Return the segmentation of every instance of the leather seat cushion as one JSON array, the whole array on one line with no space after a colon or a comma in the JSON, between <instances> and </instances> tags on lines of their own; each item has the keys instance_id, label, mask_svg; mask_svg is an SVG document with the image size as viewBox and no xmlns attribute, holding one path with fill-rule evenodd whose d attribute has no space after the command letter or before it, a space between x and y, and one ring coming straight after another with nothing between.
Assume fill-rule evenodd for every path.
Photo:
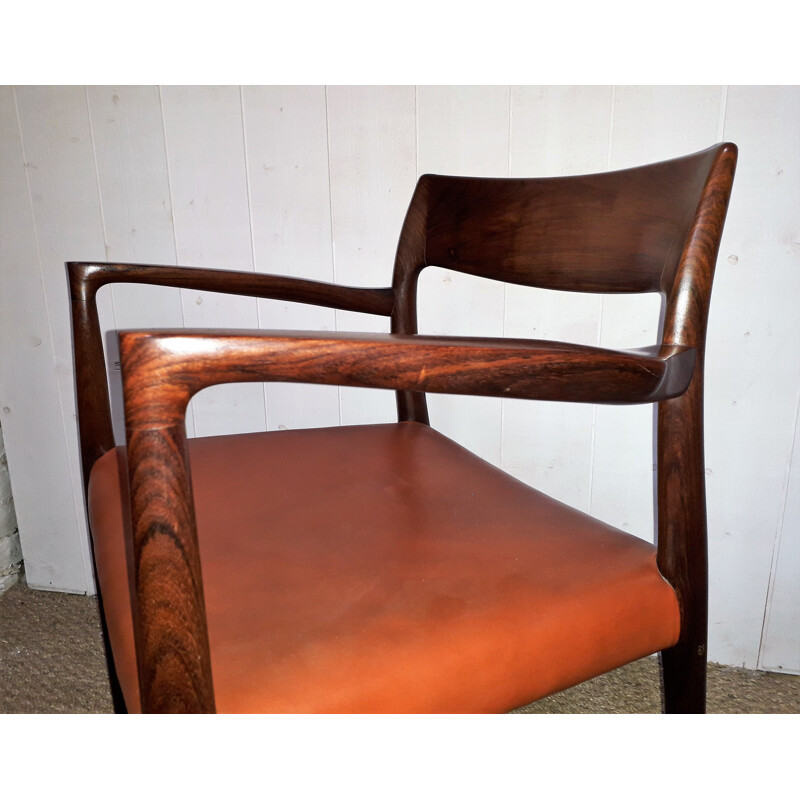
<instances>
[{"instance_id":1,"label":"leather seat cushion","mask_svg":"<svg viewBox=\"0 0 800 800\"><path fill-rule=\"evenodd\" d=\"M675 593L656 569L654 546L561 504L517 481L426 426L409 423L233 435L189 441L217 711L223 712L480 712L509 710L676 643L681 622ZM89 510L98 574L117 671L130 712L139 710L124 527L119 465L124 465L124 448L99 458L90 476Z\"/></svg>"}]
</instances>

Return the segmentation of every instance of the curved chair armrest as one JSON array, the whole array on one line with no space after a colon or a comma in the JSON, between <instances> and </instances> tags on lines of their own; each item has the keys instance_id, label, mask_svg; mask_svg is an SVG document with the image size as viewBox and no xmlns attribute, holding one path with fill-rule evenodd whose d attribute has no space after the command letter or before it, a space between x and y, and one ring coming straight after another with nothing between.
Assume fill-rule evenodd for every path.
<instances>
[{"instance_id":1,"label":"curved chair armrest","mask_svg":"<svg viewBox=\"0 0 800 800\"><path fill-rule=\"evenodd\" d=\"M681 394L691 382L695 357L694 349L670 346L621 351L539 341L363 334L188 331L137 331L120 333L120 341L127 431L135 591L134 626L139 665L143 711L212 712L215 707L209 643L184 416L187 403L195 392L213 384L243 381L292 381L453 393L614 403L651 402ZM175 631L181 631L181 642L175 642Z\"/></svg>"},{"instance_id":2,"label":"curved chair armrest","mask_svg":"<svg viewBox=\"0 0 800 800\"><path fill-rule=\"evenodd\" d=\"M255 273L203 268L87 262L66 262L72 313L73 343L76 371L78 417L81 441L82 468L85 486L94 461L115 445L102 340L96 302L96 293L103 285L117 283L134 283L215 292L309 304L350 311L390 316L394 307L394 291L390 288L354 288L289 277Z\"/></svg>"},{"instance_id":3,"label":"curved chair armrest","mask_svg":"<svg viewBox=\"0 0 800 800\"><path fill-rule=\"evenodd\" d=\"M127 414L140 421L145 407L166 409L159 397L173 401L180 395L187 401L199 390L218 383L269 381L314 383L413 391L612 404L654 403L682 394L690 384L695 360L695 348L676 346L656 346L632 350L618 350L546 341L412 335L311 332L183 330L179 331L130 331L119 334ZM174 408L182 414L186 407Z\"/></svg>"},{"instance_id":4,"label":"curved chair armrest","mask_svg":"<svg viewBox=\"0 0 800 800\"><path fill-rule=\"evenodd\" d=\"M96 263L92 262L68 262L67 266L74 293L79 285L83 291L94 294L101 286L111 283L133 283L163 286L304 303L345 310L389 316L394 306L394 294L391 288L364 288L340 286L322 282L279 275L218 269L153 265Z\"/></svg>"}]
</instances>

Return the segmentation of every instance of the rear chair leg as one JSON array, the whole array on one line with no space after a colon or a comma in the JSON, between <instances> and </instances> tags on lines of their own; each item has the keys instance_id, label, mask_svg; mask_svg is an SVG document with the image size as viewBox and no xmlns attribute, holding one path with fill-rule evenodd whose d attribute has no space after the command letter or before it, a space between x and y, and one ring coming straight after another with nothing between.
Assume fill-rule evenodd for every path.
<instances>
[{"instance_id":1,"label":"rear chair leg","mask_svg":"<svg viewBox=\"0 0 800 800\"><path fill-rule=\"evenodd\" d=\"M706 681L707 667L705 642L700 643L696 639L680 643L660 653L663 707L665 713L684 714L702 714L706 712Z\"/></svg>"},{"instance_id":2,"label":"rear chair leg","mask_svg":"<svg viewBox=\"0 0 800 800\"><path fill-rule=\"evenodd\" d=\"M664 709L665 713L705 713L708 592L707 546L702 417L702 375L695 377L688 391L682 396L660 403L658 407L658 539L658 565L662 574L675 589L680 608L681 628L678 644L661 652Z\"/></svg>"}]
</instances>

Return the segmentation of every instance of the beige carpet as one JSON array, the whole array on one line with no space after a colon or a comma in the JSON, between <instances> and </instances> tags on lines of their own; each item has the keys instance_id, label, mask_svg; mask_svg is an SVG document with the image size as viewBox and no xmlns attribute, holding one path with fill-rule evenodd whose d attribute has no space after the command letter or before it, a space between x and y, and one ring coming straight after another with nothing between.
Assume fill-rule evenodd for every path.
<instances>
[{"instance_id":1,"label":"beige carpet","mask_svg":"<svg viewBox=\"0 0 800 800\"><path fill-rule=\"evenodd\" d=\"M33 591L19 583L0 597L0 713L110 713L112 709L96 600L85 596ZM514 713L555 714L625 714L660 713L660 701L657 659L648 657L579 686L521 709ZM708 708L709 713L753 714L800 713L800 676L780 675L713 665L709 665Z\"/></svg>"}]
</instances>

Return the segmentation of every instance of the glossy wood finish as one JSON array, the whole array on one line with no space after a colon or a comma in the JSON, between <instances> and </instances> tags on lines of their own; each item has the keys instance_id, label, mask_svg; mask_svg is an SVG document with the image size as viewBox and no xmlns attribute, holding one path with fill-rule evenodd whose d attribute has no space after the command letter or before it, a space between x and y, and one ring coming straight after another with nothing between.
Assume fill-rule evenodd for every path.
<instances>
[{"instance_id":1,"label":"glossy wood finish","mask_svg":"<svg viewBox=\"0 0 800 800\"><path fill-rule=\"evenodd\" d=\"M125 402L127 421L164 411L152 392L171 386L185 404L199 389L231 381L283 381L518 398L622 404L654 402L684 393L693 375L694 349L681 347L655 347L621 351L543 341L385 334L290 332L193 331L127 332L120 334L129 376L124 384L131 399ZM156 424L174 424L185 409L179 405Z\"/></svg>"},{"instance_id":2,"label":"glossy wood finish","mask_svg":"<svg viewBox=\"0 0 800 800\"><path fill-rule=\"evenodd\" d=\"M513 283L567 291L612 292L669 291L708 174L719 152L715 147L693 155L643 167L591 175L534 179L464 178L424 174L419 181L402 231L395 281L407 281L423 266L434 265Z\"/></svg>"},{"instance_id":3,"label":"glossy wood finish","mask_svg":"<svg viewBox=\"0 0 800 800\"><path fill-rule=\"evenodd\" d=\"M279 298L392 316L391 335L196 331L127 333L121 336L135 546L138 648L146 710L213 710L213 694L183 421L186 403L201 388L222 382L275 380L395 388L400 419L428 422L424 391L605 403L658 402L658 564L678 594L683 619L680 643L664 654L665 709L674 712L704 711L707 572L702 434L703 352L711 282L736 162L736 146L726 143L685 158L631 170L582 177L534 180L421 177L401 233L391 289L351 289L248 273L123 265L70 263L82 452L85 477L97 457L113 445L94 293L105 282L132 281ZM547 342L417 336L416 284L421 270L433 264L510 282L559 289L614 292L659 291L667 297L662 341L650 348L624 352Z\"/></svg>"},{"instance_id":4,"label":"glossy wood finish","mask_svg":"<svg viewBox=\"0 0 800 800\"><path fill-rule=\"evenodd\" d=\"M137 629L143 708L150 711L213 711L211 671L187 447L183 423L186 406L196 391L223 382L276 380L505 396L609 402L650 401L683 392L691 378L694 355L692 349L672 348L623 353L555 343L389 335L347 335L193 332L128 332L120 334L132 505ZM175 643L178 631L186 639L180 646Z\"/></svg>"},{"instance_id":5,"label":"glossy wood finish","mask_svg":"<svg viewBox=\"0 0 800 800\"><path fill-rule=\"evenodd\" d=\"M176 287L298 302L388 316L392 311L393 297L390 289L357 289L286 277L233 271L151 265L95 264L88 262L68 262L67 268L72 314L72 326L76 381L76 400L84 491L86 491L92 466L98 458L115 446L111 417L111 410L102 339L98 316L96 294L103 285L114 283L134 283ZM124 712L125 706L115 671L107 634L104 639L115 711ZM98 588L102 624L105 632L102 594ZM192 579L199 576L196 563L192 562ZM156 611L144 611L146 620ZM195 625L202 624L196 618Z\"/></svg>"},{"instance_id":6,"label":"glossy wood finish","mask_svg":"<svg viewBox=\"0 0 800 800\"><path fill-rule=\"evenodd\" d=\"M107 378L95 296L102 286L115 283L133 283L173 287L311 304L326 307L387 316L391 314L394 302L392 289L353 288L288 277L248 272L181 267L121 264L96 264L89 262L68 262L67 268L70 291L77 392L77 401L84 486L95 460L114 446Z\"/></svg>"},{"instance_id":7,"label":"glossy wood finish","mask_svg":"<svg viewBox=\"0 0 800 800\"><path fill-rule=\"evenodd\" d=\"M187 445L182 419L172 425L130 430L128 440L135 583L134 629L143 709L153 713L202 713L215 711L209 644L194 509L190 483ZM154 494L153 486L160 487Z\"/></svg>"},{"instance_id":8,"label":"glossy wood finish","mask_svg":"<svg viewBox=\"0 0 800 800\"><path fill-rule=\"evenodd\" d=\"M683 247L708 176L721 150L711 147L694 155L633 169L582 176L535 179L458 178L435 175L422 175L407 212L398 247L393 284L397 299L392 319L392 332L416 333L416 286L421 270L431 265L528 286L583 292L663 292L672 303L675 273L684 254ZM424 398L404 395L398 399L400 418L427 421Z\"/></svg>"},{"instance_id":9,"label":"glossy wood finish","mask_svg":"<svg viewBox=\"0 0 800 800\"><path fill-rule=\"evenodd\" d=\"M658 406L658 536L660 569L678 590L685 621L681 643L663 656L665 706L668 711L702 711L705 707L705 662L707 638L707 549L702 411L703 356L711 285L737 158L737 147L727 143L687 157L640 168L596 175L535 180L422 177L412 202L401 238L394 287L399 297L413 298L418 274L428 263L516 283L554 289L613 292L660 291L667 297L662 343L697 347L698 356L693 383L687 395ZM406 395L398 399L401 419L428 419L423 397ZM411 304L397 304L393 330L415 332L416 322Z\"/></svg>"},{"instance_id":10,"label":"glossy wood finish","mask_svg":"<svg viewBox=\"0 0 800 800\"><path fill-rule=\"evenodd\" d=\"M687 392L658 406L657 440L658 466L658 563L662 573L676 589L682 612L682 637L675 647L661 654L666 712L700 712L705 710L708 595L708 583L703 414L704 353L709 304L715 267L737 159L736 147L729 145L721 148L708 178L669 293L662 340L666 344L696 347L697 357L693 379Z\"/></svg>"}]
</instances>

